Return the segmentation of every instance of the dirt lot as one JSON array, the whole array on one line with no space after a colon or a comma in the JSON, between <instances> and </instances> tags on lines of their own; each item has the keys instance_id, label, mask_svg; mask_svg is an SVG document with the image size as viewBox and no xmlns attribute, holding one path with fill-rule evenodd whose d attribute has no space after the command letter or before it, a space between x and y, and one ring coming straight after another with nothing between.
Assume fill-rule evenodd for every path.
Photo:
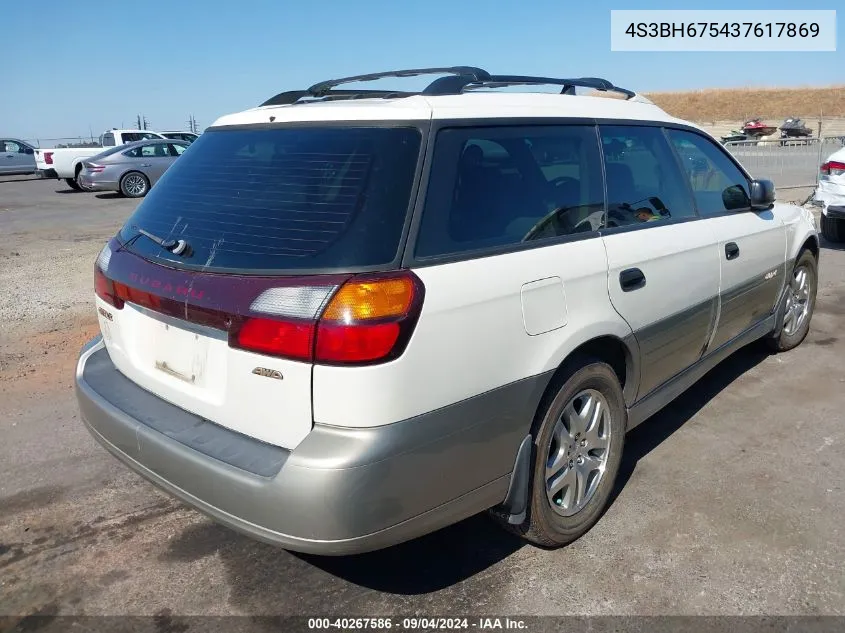
<instances>
[{"instance_id":1,"label":"dirt lot","mask_svg":"<svg viewBox=\"0 0 845 633\"><path fill-rule=\"evenodd\" d=\"M430 614L845 614L845 388L843 320L845 316L845 252L824 247L817 310L808 339L795 352L771 357L753 346L725 362L669 408L631 434L617 498L590 534L564 550L545 551L521 544L479 517L397 548L365 556L327 559L296 555L249 540L216 525L160 493L118 463L91 439L80 422L71 384L77 350L95 331L91 294L91 268L99 248L135 207L136 203L111 196L69 192L62 183L0 179L0 487L0 614L314 614L321 615Z\"/></svg>"}]
</instances>

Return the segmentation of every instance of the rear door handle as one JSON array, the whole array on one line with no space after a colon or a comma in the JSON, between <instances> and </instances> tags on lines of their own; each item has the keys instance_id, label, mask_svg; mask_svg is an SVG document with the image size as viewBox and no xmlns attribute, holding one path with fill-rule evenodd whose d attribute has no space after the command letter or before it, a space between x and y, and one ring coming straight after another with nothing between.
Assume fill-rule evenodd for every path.
<instances>
[{"instance_id":1,"label":"rear door handle","mask_svg":"<svg viewBox=\"0 0 845 633\"><path fill-rule=\"evenodd\" d=\"M730 242L725 245L725 254L727 260L732 260L738 258L740 254L740 250L738 246L735 242Z\"/></svg>"},{"instance_id":2,"label":"rear door handle","mask_svg":"<svg viewBox=\"0 0 845 633\"><path fill-rule=\"evenodd\" d=\"M620 285L623 291L627 292L635 290L645 286L646 284L646 280L645 276L641 270L637 268L630 268L622 271L619 276Z\"/></svg>"}]
</instances>

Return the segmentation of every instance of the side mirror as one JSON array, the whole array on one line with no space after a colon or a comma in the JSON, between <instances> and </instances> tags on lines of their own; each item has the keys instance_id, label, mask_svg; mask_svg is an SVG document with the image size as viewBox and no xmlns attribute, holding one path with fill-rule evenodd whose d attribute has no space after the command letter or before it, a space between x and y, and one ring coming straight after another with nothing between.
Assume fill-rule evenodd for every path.
<instances>
[{"instance_id":1,"label":"side mirror","mask_svg":"<svg viewBox=\"0 0 845 633\"><path fill-rule=\"evenodd\" d=\"M24 149L24 153L28 155L33 155L34 153L34 149L30 147L25 147Z\"/></svg>"},{"instance_id":2,"label":"side mirror","mask_svg":"<svg viewBox=\"0 0 845 633\"><path fill-rule=\"evenodd\" d=\"M775 190L774 183L769 180L755 180L750 181L750 203L752 209L767 209L775 202Z\"/></svg>"}]
</instances>

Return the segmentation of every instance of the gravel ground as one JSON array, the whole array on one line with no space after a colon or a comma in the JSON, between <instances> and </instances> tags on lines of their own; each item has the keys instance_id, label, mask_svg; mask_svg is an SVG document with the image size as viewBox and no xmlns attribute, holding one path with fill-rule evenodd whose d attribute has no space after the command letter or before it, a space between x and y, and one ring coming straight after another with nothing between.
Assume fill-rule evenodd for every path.
<instances>
[{"instance_id":1,"label":"gravel ground","mask_svg":"<svg viewBox=\"0 0 845 633\"><path fill-rule=\"evenodd\" d=\"M79 420L72 388L73 365L80 345L96 331L91 298L91 267L101 245L130 214L136 203L106 195L71 193L55 182L0 178L0 434L0 614L158 614L161 631L184 631L188 625L172 626L171 615L201 614L490 614L845 614L845 452L842 318L845 314L845 252L825 245L817 310L808 340L792 353L771 357L754 347L743 350L714 370L675 403L630 435L617 498L594 530L568 548L549 552L521 544L479 516L402 546L364 556L325 559L288 553L247 539L215 524L162 494L120 465L90 438Z\"/></svg>"},{"instance_id":2,"label":"gravel ground","mask_svg":"<svg viewBox=\"0 0 845 633\"><path fill-rule=\"evenodd\" d=\"M108 193L96 194L75 192L59 181L39 181L21 177L0 177L0 287L3 291L0 307L0 334L21 328L38 329L54 323L62 317L90 312L91 304L93 262L103 245L135 208L137 201L121 198Z\"/></svg>"}]
</instances>

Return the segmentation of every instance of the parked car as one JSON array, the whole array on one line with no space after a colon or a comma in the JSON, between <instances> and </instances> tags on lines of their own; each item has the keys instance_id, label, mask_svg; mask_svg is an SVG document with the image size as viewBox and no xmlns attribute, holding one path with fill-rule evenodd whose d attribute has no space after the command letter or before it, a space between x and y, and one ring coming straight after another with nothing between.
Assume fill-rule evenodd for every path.
<instances>
[{"instance_id":1,"label":"parked car","mask_svg":"<svg viewBox=\"0 0 845 633\"><path fill-rule=\"evenodd\" d=\"M100 147L57 148L35 150L35 158L37 167L36 174L39 178L56 179L62 179L73 189L82 190L78 180L84 161L102 152L104 148L118 146L146 139L161 139L166 138L159 133L147 130L127 130L114 129L104 132L99 138Z\"/></svg>"},{"instance_id":2,"label":"parked car","mask_svg":"<svg viewBox=\"0 0 845 633\"><path fill-rule=\"evenodd\" d=\"M814 198L823 204L820 220L820 227L822 235L831 242L845 242L845 147L829 156L820 169L820 174L817 188Z\"/></svg>"},{"instance_id":3,"label":"parked car","mask_svg":"<svg viewBox=\"0 0 845 633\"><path fill-rule=\"evenodd\" d=\"M199 135L195 133L191 132L181 131L162 131L161 134L166 138L185 141L191 143L197 139Z\"/></svg>"},{"instance_id":4,"label":"parked car","mask_svg":"<svg viewBox=\"0 0 845 633\"><path fill-rule=\"evenodd\" d=\"M16 139L6 138L8 139L0 139L0 175L21 174L30 174L34 173L36 168L34 154L34 148L26 142Z\"/></svg>"},{"instance_id":5,"label":"parked car","mask_svg":"<svg viewBox=\"0 0 845 633\"><path fill-rule=\"evenodd\" d=\"M591 528L611 499L628 431L665 406L731 353L759 339L778 352L796 347L807 335L815 304L819 245L811 212L776 201L772 182L754 179L711 135L606 80L491 75L480 68L399 71L327 81L303 91L280 93L255 109L219 118L158 183L99 255L95 267L95 299L101 335L84 346L74 375L81 416L93 436L129 468L225 525L289 549L335 555L387 547L488 509L505 527L544 547L568 544ZM334 90L355 80L441 74L423 93ZM559 94L472 89L554 84ZM574 94L575 86L619 93L624 100Z\"/></svg>"},{"instance_id":6,"label":"parked car","mask_svg":"<svg viewBox=\"0 0 845 633\"><path fill-rule=\"evenodd\" d=\"M78 179L80 185L83 189L91 191L117 191L128 197L136 198L145 196L151 188L188 146L185 141L168 141L155 139L136 142L113 148L91 158L83 163L83 168Z\"/></svg>"}]
</instances>

